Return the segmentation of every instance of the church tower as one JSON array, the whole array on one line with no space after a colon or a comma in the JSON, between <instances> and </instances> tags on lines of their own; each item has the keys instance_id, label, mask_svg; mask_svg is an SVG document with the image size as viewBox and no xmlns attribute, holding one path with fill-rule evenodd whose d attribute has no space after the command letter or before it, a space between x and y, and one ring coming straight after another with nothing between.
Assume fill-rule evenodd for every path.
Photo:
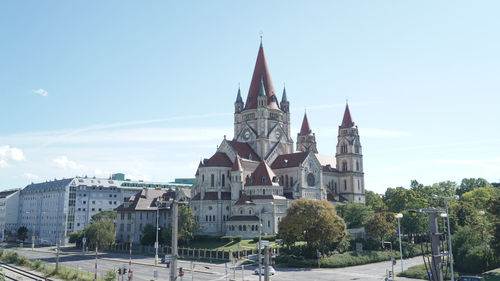
<instances>
[{"instance_id":1,"label":"church tower","mask_svg":"<svg viewBox=\"0 0 500 281\"><path fill-rule=\"evenodd\" d=\"M234 125L234 141L243 142L248 143L259 156L263 160L269 164L280 154L293 153L293 141L290 135L290 126L289 103L286 97L286 91L284 90L280 106L279 105L264 52L263 46L261 42L247 98L244 105L240 99L241 95L239 91L235 104Z\"/></svg>"},{"instance_id":2,"label":"church tower","mask_svg":"<svg viewBox=\"0 0 500 281\"><path fill-rule=\"evenodd\" d=\"M297 136L297 151L307 152L311 151L314 153L318 153L317 148L316 142L315 135L310 128L307 116L305 112L302 124L301 129Z\"/></svg>"},{"instance_id":3,"label":"church tower","mask_svg":"<svg viewBox=\"0 0 500 281\"><path fill-rule=\"evenodd\" d=\"M339 172L339 182L340 186L338 190L340 195L346 200L358 203L364 203L364 196L365 192L364 187L363 158L358 128L352 120L351 114L347 103L346 106L342 122L338 131L338 141L336 149L336 161L337 169Z\"/></svg>"}]
</instances>

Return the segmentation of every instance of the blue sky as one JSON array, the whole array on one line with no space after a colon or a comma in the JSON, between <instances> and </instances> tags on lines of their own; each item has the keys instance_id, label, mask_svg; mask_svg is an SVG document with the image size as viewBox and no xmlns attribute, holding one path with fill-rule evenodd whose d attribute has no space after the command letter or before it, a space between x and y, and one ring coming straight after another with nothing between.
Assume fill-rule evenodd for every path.
<instances>
[{"instance_id":1,"label":"blue sky","mask_svg":"<svg viewBox=\"0 0 500 281\"><path fill-rule=\"evenodd\" d=\"M280 93L285 82L291 104L293 136L298 132L305 108L321 154L334 154L337 131L347 98L355 122L359 126L364 153L366 188L382 193L387 187L408 186L412 178L428 184L444 180L459 180L465 177L483 177L492 182L500 181L500 138L498 106L500 102L500 49L498 1L153 1L5 1L0 4L0 167L0 189L22 187L31 182L78 175L107 176L113 172L123 172L135 178L168 182L176 177L193 177L200 157L209 157L225 135L232 138L233 104L239 83L246 97L262 31L266 54L275 86Z\"/></svg>"}]
</instances>

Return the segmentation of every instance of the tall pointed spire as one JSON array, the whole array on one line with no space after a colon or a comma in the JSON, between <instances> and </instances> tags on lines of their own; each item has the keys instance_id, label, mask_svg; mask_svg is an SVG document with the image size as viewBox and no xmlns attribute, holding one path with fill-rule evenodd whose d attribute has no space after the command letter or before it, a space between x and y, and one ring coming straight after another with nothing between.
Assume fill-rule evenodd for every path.
<instances>
[{"instance_id":1,"label":"tall pointed spire","mask_svg":"<svg viewBox=\"0 0 500 281\"><path fill-rule=\"evenodd\" d=\"M299 131L299 135L306 135L311 134L312 130L310 128L306 112L304 115L304 116L300 132Z\"/></svg>"},{"instance_id":2,"label":"tall pointed spire","mask_svg":"<svg viewBox=\"0 0 500 281\"><path fill-rule=\"evenodd\" d=\"M287 98L285 85L284 85L282 97L281 102L287 102Z\"/></svg>"},{"instance_id":3,"label":"tall pointed spire","mask_svg":"<svg viewBox=\"0 0 500 281\"><path fill-rule=\"evenodd\" d=\"M253 109L257 108L258 103L257 98L262 84L264 88L267 99L267 107L273 109L279 109L275 96L275 90L272 82L270 73L262 44L260 44L259 50L248 94L245 106L245 109Z\"/></svg>"},{"instance_id":4,"label":"tall pointed spire","mask_svg":"<svg viewBox=\"0 0 500 281\"><path fill-rule=\"evenodd\" d=\"M238 89L236 101L238 103L243 103L241 95L240 87L238 87Z\"/></svg>"},{"instance_id":5,"label":"tall pointed spire","mask_svg":"<svg viewBox=\"0 0 500 281\"><path fill-rule=\"evenodd\" d=\"M342 122L340 126L340 128L350 128L354 126L354 121L353 123L352 119L348 104L346 102L346 106Z\"/></svg>"}]
</instances>

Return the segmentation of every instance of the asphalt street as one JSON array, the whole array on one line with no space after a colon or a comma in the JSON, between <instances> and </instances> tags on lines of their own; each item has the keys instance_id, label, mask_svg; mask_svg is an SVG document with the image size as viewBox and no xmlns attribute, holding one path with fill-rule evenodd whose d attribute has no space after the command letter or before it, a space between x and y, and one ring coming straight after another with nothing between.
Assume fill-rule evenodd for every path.
<instances>
[{"instance_id":1,"label":"asphalt street","mask_svg":"<svg viewBox=\"0 0 500 281\"><path fill-rule=\"evenodd\" d=\"M384 280L386 270L391 270L391 263L388 261L344 268L328 269L308 269L280 268L276 269L276 275L271 277L270 280L314 280L323 281L329 280L350 281L355 280L359 281L370 280ZM258 276L253 274L255 267L246 267L243 271L239 265L234 271L230 264L217 264L200 262L180 261L178 266L183 267L185 272L184 281L195 280L259 280ZM60 256L60 264L64 266L78 269L94 273L95 253L90 253L83 255L79 252L66 252ZM132 267L134 274L133 280L142 281L149 280L153 280L153 273L155 269L153 257L134 255ZM100 253L98 257L98 275L102 276L107 271L111 269L116 270L120 267L124 266L128 268L128 255L111 253ZM19 249L13 250L19 254L27 257L31 259L39 259L48 262L55 263L55 251L47 248L32 250L28 249ZM169 270L164 264L156 267L159 276L158 280L168 280ZM409 259L403 261L404 268L422 263L422 257L416 257ZM394 268L396 273L400 272L400 268L399 259ZM396 280L414 280L416 279L396 278ZM189 270L192 264L194 265L194 273Z\"/></svg>"}]
</instances>

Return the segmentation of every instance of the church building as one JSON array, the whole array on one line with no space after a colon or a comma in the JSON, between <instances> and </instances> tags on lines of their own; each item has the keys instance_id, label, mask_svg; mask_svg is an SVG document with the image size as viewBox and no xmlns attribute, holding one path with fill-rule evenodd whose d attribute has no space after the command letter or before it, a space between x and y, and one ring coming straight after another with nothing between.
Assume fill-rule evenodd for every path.
<instances>
[{"instance_id":1,"label":"church building","mask_svg":"<svg viewBox=\"0 0 500 281\"><path fill-rule=\"evenodd\" d=\"M192 197L190 205L194 212L197 222L201 224L203 234L218 236L241 236L248 238L259 235L259 220L262 225L262 234L277 234L279 221L286 215L286 210L293 200L300 198L327 200L332 203L348 201L364 204L365 196L362 151L358 129L352 119L348 104L346 106L342 120L338 129L338 138L335 155L319 154L314 134L305 113L295 146L290 130L290 103L284 88L279 102L274 86L261 42L250 86L245 102L244 102L239 88L234 106L234 136L232 140L224 138L212 156L200 162L196 174L196 181L192 188Z\"/></svg>"}]
</instances>

